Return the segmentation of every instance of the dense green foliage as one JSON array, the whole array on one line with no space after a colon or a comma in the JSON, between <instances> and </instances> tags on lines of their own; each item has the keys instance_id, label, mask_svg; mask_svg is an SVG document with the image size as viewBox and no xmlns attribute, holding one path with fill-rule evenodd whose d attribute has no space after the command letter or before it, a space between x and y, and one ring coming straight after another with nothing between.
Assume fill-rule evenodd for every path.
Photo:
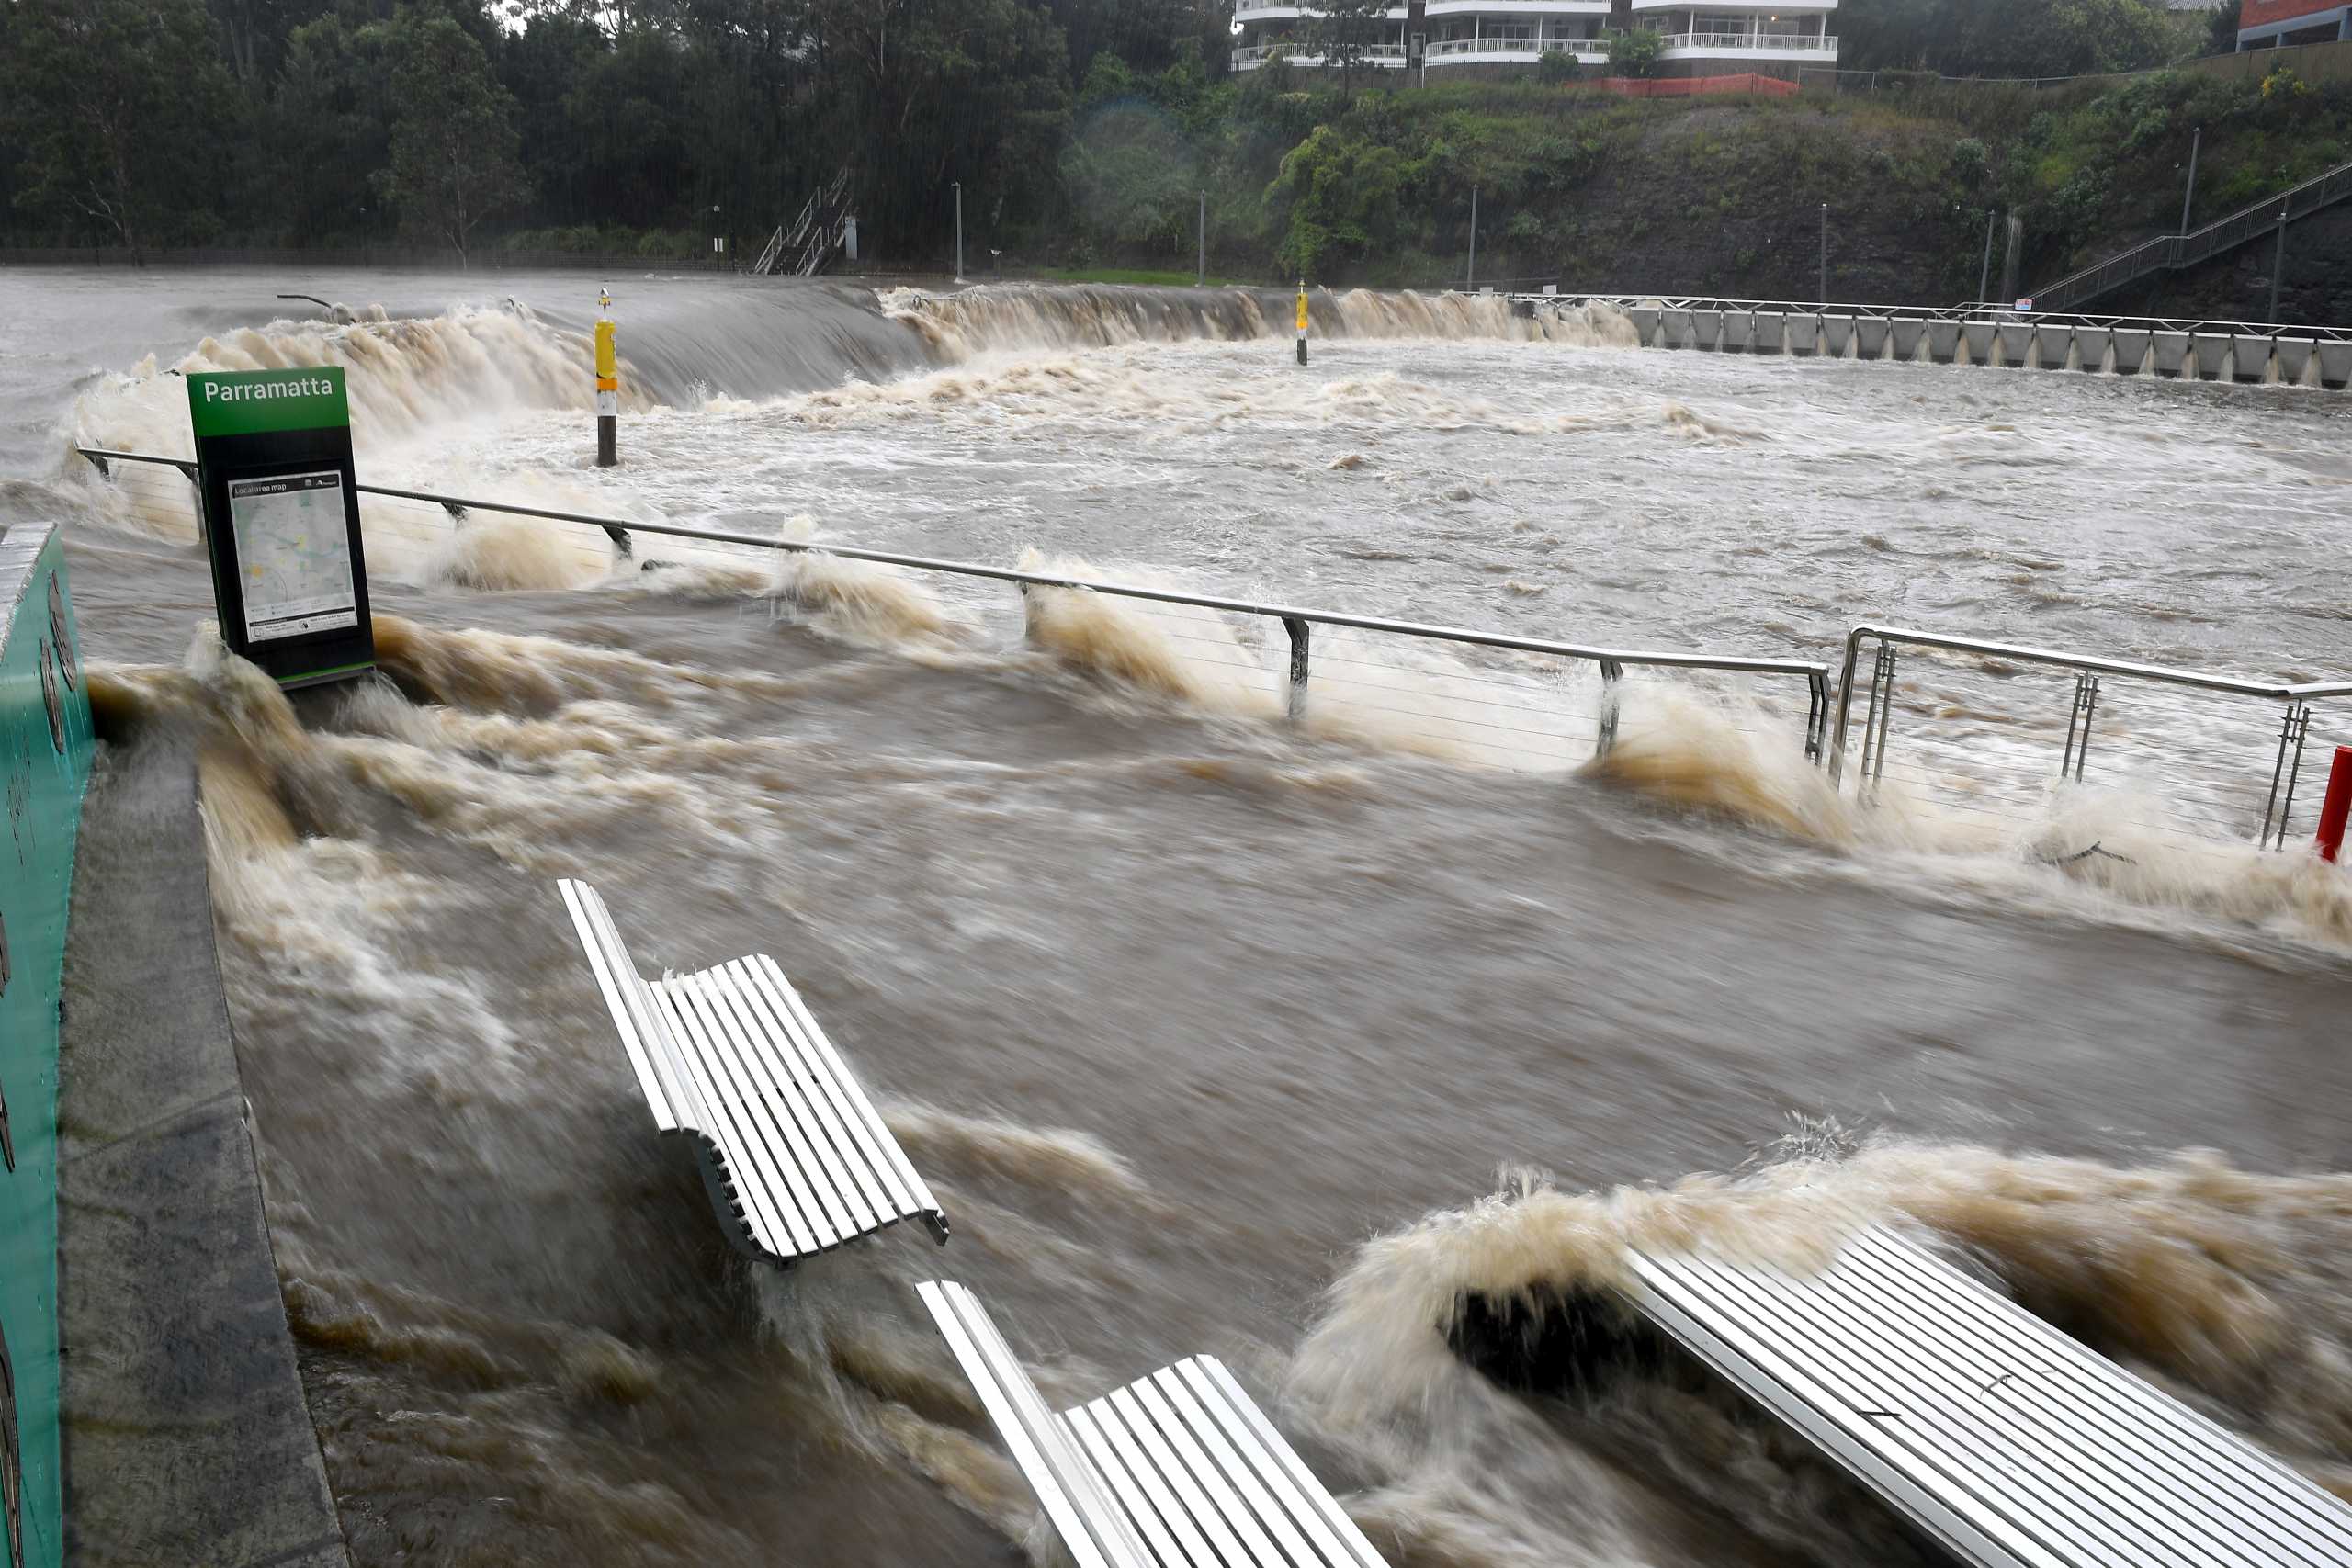
<instances>
[{"instance_id":1,"label":"dense green foliage","mask_svg":"<svg viewBox=\"0 0 2352 1568\"><path fill-rule=\"evenodd\" d=\"M2160 0L1845 0L1836 16L1842 67L1858 70L1921 69L1950 76L2027 78L2138 71L2176 62L2198 52L2224 51L2234 46L2234 25L2223 39L2206 16L2169 10Z\"/></svg>"},{"instance_id":2,"label":"dense green foliage","mask_svg":"<svg viewBox=\"0 0 2352 1568\"><path fill-rule=\"evenodd\" d=\"M843 165L857 166L859 216L889 253L916 255L934 249L950 222L949 182L966 186L967 224L999 235L1041 232L1066 210L1060 170L1082 65L1103 54L1153 75L1180 64L1199 80L1227 47L1223 9L1206 0L12 0L0 6L0 231L23 243L333 244L396 238L465 251L485 233L603 229L680 236L692 254L723 233L754 244Z\"/></svg>"},{"instance_id":3,"label":"dense green foliage","mask_svg":"<svg viewBox=\"0 0 2352 1568\"><path fill-rule=\"evenodd\" d=\"M1831 289L1851 299L1973 297L1990 218L2013 210L2026 224L2026 282L2176 220L2190 130L2205 127L2199 215L2212 217L2352 156L2352 89L2182 72L2052 88L1938 82L1938 69L2000 69L2017 31L2073 65L2113 64L2180 41L2142 0L1847 0L1840 24L1916 70L1882 72L1873 93L1643 101L1555 78L1396 90L1388 72L1222 71L1226 13L1208 0L534 0L526 15L495 17L460 0L14 0L0 11L0 218L22 242L152 245L217 242L334 245L399 237L462 253L486 244L652 256L707 255L715 232L747 253L844 164L854 164L866 254L936 265L949 254L953 181L963 183L967 254L977 272L990 265L1190 274L1204 205L1212 267L1236 276L1431 285L1459 276L1476 186L1481 279L1558 279L1572 288L1809 296L1828 206ZM1363 20L1335 6L1333 39ZM1617 68L1641 70L1636 32Z\"/></svg>"}]
</instances>

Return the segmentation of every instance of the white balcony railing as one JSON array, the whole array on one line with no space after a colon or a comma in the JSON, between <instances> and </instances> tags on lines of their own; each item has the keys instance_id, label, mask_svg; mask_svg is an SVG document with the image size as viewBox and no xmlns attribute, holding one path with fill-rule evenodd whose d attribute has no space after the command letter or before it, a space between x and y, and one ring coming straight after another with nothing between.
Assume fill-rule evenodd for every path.
<instances>
[{"instance_id":1,"label":"white balcony railing","mask_svg":"<svg viewBox=\"0 0 2352 1568\"><path fill-rule=\"evenodd\" d=\"M1554 51L1573 53L1590 64L1606 59L1607 42L1600 39L1437 39L1428 44L1428 61L1434 65L1532 57ZM1320 47L1293 41L1238 47L1231 53L1233 70L1253 70L1276 58L1286 58L1300 66L1320 66L1328 62ZM1360 58L1375 66L1396 67L1406 64L1406 49L1401 43L1369 46Z\"/></svg>"},{"instance_id":2,"label":"white balcony railing","mask_svg":"<svg viewBox=\"0 0 2352 1568\"><path fill-rule=\"evenodd\" d=\"M1552 51L1605 53L1606 43L1599 39L1504 38L1443 39L1432 41L1427 47L1431 60L1449 56L1498 54L1503 55L1533 55Z\"/></svg>"},{"instance_id":3,"label":"white balcony railing","mask_svg":"<svg viewBox=\"0 0 2352 1568\"><path fill-rule=\"evenodd\" d=\"M1825 36L1769 33L1694 32L1667 35L1663 42L1668 52L1685 51L1696 53L1759 51L1765 50L1836 56L1839 40L1834 34Z\"/></svg>"}]
</instances>

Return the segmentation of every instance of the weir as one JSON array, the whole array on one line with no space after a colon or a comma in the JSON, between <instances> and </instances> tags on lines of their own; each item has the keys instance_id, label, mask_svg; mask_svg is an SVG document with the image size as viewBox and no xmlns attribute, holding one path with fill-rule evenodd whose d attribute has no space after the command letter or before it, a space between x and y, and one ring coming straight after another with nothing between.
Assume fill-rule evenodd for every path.
<instances>
[{"instance_id":1,"label":"weir","mask_svg":"<svg viewBox=\"0 0 2352 1568\"><path fill-rule=\"evenodd\" d=\"M1512 295L1513 310L1537 316L1600 306L1625 312L1645 348L1721 347L1724 351L1912 363L1925 358L1936 364L2136 374L2145 369L2163 378L2246 384L2274 384L2337 390L2352 389L2352 329L2194 320L2064 315L1969 307L1949 308L1609 295Z\"/></svg>"}]
</instances>

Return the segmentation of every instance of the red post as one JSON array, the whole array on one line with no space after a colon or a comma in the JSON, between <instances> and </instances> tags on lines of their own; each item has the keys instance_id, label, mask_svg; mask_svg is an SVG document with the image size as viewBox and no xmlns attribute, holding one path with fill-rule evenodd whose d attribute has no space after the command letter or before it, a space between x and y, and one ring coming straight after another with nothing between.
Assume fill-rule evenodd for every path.
<instances>
[{"instance_id":1,"label":"red post","mask_svg":"<svg viewBox=\"0 0 2352 1568\"><path fill-rule=\"evenodd\" d=\"M2317 842L2322 858L2330 862L2336 862L2345 838L2348 816L2352 816L2352 746L2339 746L2335 752L2317 831Z\"/></svg>"}]
</instances>

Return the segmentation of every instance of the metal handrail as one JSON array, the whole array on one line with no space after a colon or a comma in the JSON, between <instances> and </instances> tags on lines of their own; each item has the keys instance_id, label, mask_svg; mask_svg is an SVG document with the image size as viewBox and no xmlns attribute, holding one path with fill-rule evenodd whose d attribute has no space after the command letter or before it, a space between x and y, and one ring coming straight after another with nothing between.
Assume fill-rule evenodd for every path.
<instances>
[{"instance_id":1,"label":"metal handrail","mask_svg":"<svg viewBox=\"0 0 2352 1568\"><path fill-rule=\"evenodd\" d=\"M1811 705L1807 733L1807 755L1817 755L1818 728L1826 713L1828 665L1814 661L1655 649L1623 649L1177 591L1064 574L627 519L379 485L358 484L358 493L439 505L455 516L478 510L601 527L628 548L625 535L640 534L808 554L1019 584L1023 589L1068 589L1281 620L1287 626L1319 626L1591 661L1601 666L1605 681L1613 683L1623 667L1708 670L1735 673L1797 675L1807 681ZM105 473L108 463L125 461L173 467L193 476L194 461L162 456L78 446L74 449Z\"/></svg>"},{"instance_id":2,"label":"metal handrail","mask_svg":"<svg viewBox=\"0 0 2352 1568\"><path fill-rule=\"evenodd\" d=\"M752 268L754 276L766 276L770 274L785 245L785 230L779 225L767 243Z\"/></svg>"},{"instance_id":3,"label":"metal handrail","mask_svg":"<svg viewBox=\"0 0 2352 1568\"><path fill-rule=\"evenodd\" d=\"M2285 844L2311 717L2311 699L2352 696L2352 681L2294 683L2261 681L1863 622L1854 626L1847 637L1835 714L1826 740L1826 761L1833 790L1842 782L1860 649L1865 640L1878 641L1878 662L1869 684L1870 710L1863 724L1858 784L1866 794L1883 769L1894 702L1894 648L1899 645L1953 651L2070 671L2077 676L2075 709L2069 725L2059 776L2081 780L2098 703L2098 677L2106 675L2285 704L2278 753L2263 818L2260 842Z\"/></svg>"},{"instance_id":4,"label":"metal handrail","mask_svg":"<svg viewBox=\"0 0 2352 1568\"><path fill-rule=\"evenodd\" d=\"M2294 716L2314 699L2352 697L2352 680L2291 683L2251 679L1871 623L1856 624L1847 635L1833 716L1829 703L1830 666L1805 660L1723 655L1699 651L1618 649L1166 589L1023 569L630 519L380 485L359 484L361 494L439 505L455 519L478 510L602 528L628 556L636 534L836 558L922 571L1015 583L1023 589L1064 589L1278 620L1292 638L1291 677L1295 693L1304 687L1308 627L1317 626L1589 661L1598 664L1610 697L1601 720L1600 749L1614 740L1614 691L1624 667L1713 671L1736 674L1803 676L1808 686L1805 754L1828 766L1833 788L1840 782L1850 726L1860 650L1865 640L1917 646L2073 671L2080 676L2112 675L2244 697L2285 702L2300 764L2302 739ZM115 461L172 467L193 480L198 469L193 459L77 446L74 449L105 475ZM2284 772L2289 808L2292 805L2293 774ZM1865 737L1863 772L1868 773L1871 747ZM2278 812L2279 841L2285 840L2284 811ZM2284 771L2288 749L2282 739L2279 767ZM2266 811L2265 838L2269 839L2271 812Z\"/></svg>"},{"instance_id":5,"label":"metal handrail","mask_svg":"<svg viewBox=\"0 0 2352 1568\"><path fill-rule=\"evenodd\" d=\"M1891 321L1900 319L2066 325L2214 334L2306 338L2321 342L2352 342L2352 327L2339 327L2133 316L2056 310L2018 311L1994 301L1945 306L1734 299L1719 297L1683 297L1622 293L1513 294L1515 299L1551 304L1606 303L1620 309L1651 308L1837 315Z\"/></svg>"},{"instance_id":6,"label":"metal handrail","mask_svg":"<svg viewBox=\"0 0 2352 1568\"><path fill-rule=\"evenodd\" d=\"M2352 197L2352 161L2186 233L2163 235L2145 241L2057 280L2032 297L2064 301L2093 298L2159 269L2177 270L2243 244L2292 218L2302 217Z\"/></svg>"}]
</instances>

